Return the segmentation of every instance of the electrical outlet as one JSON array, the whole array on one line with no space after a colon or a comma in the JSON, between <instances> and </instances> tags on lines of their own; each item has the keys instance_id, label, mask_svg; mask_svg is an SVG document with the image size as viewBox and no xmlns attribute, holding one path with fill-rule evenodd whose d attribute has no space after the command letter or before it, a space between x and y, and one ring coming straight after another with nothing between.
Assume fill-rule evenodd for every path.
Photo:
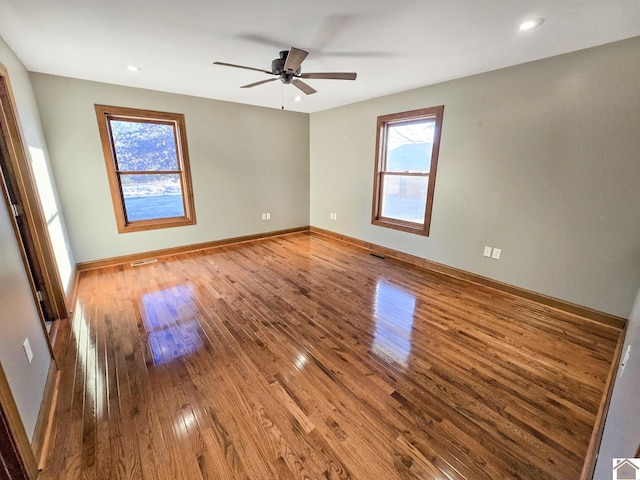
<instances>
[{"instance_id":1,"label":"electrical outlet","mask_svg":"<svg viewBox=\"0 0 640 480\"><path fill-rule=\"evenodd\" d=\"M491 257L492 249L493 248L489 246L485 246L483 255L486 257Z\"/></svg>"},{"instance_id":2,"label":"electrical outlet","mask_svg":"<svg viewBox=\"0 0 640 480\"><path fill-rule=\"evenodd\" d=\"M26 338L23 344L23 347L29 363L31 363L33 359L33 352L32 352L28 338Z\"/></svg>"},{"instance_id":3,"label":"electrical outlet","mask_svg":"<svg viewBox=\"0 0 640 480\"><path fill-rule=\"evenodd\" d=\"M628 345L628 347L620 366L620 372L619 376L622 377L625 368L628 362L630 354L631 345Z\"/></svg>"},{"instance_id":4,"label":"electrical outlet","mask_svg":"<svg viewBox=\"0 0 640 480\"><path fill-rule=\"evenodd\" d=\"M497 248L493 248L492 258L498 260L500 259L501 255L501 249Z\"/></svg>"},{"instance_id":5,"label":"electrical outlet","mask_svg":"<svg viewBox=\"0 0 640 480\"><path fill-rule=\"evenodd\" d=\"M261 219L264 220L266 220L266 213L262 213L261 215Z\"/></svg>"},{"instance_id":6,"label":"electrical outlet","mask_svg":"<svg viewBox=\"0 0 640 480\"><path fill-rule=\"evenodd\" d=\"M266 220L270 220L271 218L270 213L266 213Z\"/></svg>"}]
</instances>

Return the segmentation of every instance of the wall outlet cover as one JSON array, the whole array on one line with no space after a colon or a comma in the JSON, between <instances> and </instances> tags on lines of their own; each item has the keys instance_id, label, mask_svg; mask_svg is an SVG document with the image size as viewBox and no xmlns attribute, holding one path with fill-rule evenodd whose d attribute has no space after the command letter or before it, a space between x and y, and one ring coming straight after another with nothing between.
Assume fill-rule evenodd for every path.
<instances>
[{"instance_id":1,"label":"wall outlet cover","mask_svg":"<svg viewBox=\"0 0 640 480\"><path fill-rule=\"evenodd\" d=\"M500 259L501 255L501 249L497 248L493 248L492 258L498 260Z\"/></svg>"},{"instance_id":2,"label":"wall outlet cover","mask_svg":"<svg viewBox=\"0 0 640 480\"><path fill-rule=\"evenodd\" d=\"M491 257L492 249L490 246L485 246L483 255L486 257Z\"/></svg>"},{"instance_id":3,"label":"wall outlet cover","mask_svg":"<svg viewBox=\"0 0 640 480\"><path fill-rule=\"evenodd\" d=\"M32 352L28 338L23 342L23 347L29 363L31 363L33 359L33 352Z\"/></svg>"}]
</instances>

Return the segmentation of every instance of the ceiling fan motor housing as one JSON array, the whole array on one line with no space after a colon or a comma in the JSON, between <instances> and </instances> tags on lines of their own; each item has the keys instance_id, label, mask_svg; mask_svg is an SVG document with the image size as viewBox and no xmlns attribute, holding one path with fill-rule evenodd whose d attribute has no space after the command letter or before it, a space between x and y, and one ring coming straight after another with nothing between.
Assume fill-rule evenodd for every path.
<instances>
[{"instance_id":1,"label":"ceiling fan motor housing","mask_svg":"<svg viewBox=\"0 0 640 480\"><path fill-rule=\"evenodd\" d=\"M288 49L279 52L279 58L273 60L271 64L271 70L274 74L279 75L282 82L286 84L289 84L293 78L301 73L301 66L294 72L288 72L284 70L284 66L289 53Z\"/></svg>"},{"instance_id":2,"label":"ceiling fan motor housing","mask_svg":"<svg viewBox=\"0 0 640 480\"><path fill-rule=\"evenodd\" d=\"M337 72L301 73L301 65L310 52L293 47L289 50L283 50L279 52L279 57L271 61L271 72L262 68L258 68L217 61L214 64L248 70L256 71L270 75L274 75L277 78L271 78L244 85L240 88L251 88L278 80L287 85L292 84L307 95L316 94L316 90L304 82L301 78L308 79L325 79L348 80L356 80L356 72Z\"/></svg>"}]
</instances>

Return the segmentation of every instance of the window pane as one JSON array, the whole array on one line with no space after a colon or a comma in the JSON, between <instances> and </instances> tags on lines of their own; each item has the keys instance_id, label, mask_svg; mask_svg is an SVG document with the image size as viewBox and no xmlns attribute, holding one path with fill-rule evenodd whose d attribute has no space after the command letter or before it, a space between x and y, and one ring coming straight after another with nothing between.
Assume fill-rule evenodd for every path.
<instances>
[{"instance_id":1,"label":"window pane","mask_svg":"<svg viewBox=\"0 0 640 480\"><path fill-rule=\"evenodd\" d=\"M116 218L119 233L141 231L158 228L168 228L196 224L189 165L185 119L183 114L101 105L95 107Z\"/></svg>"},{"instance_id":2,"label":"window pane","mask_svg":"<svg viewBox=\"0 0 640 480\"><path fill-rule=\"evenodd\" d=\"M127 219L129 222L133 221L179 217L185 216L180 178L179 174L139 174L137 175L120 175Z\"/></svg>"},{"instance_id":3,"label":"window pane","mask_svg":"<svg viewBox=\"0 0 640 480\"><path fill-rule=\"evenodd\" d=\"M428 186L428 176L415 176L383 175L382 203L381 214L384 217L422 224L424 223L426 203L426 198Z\"/></svg>"},{"instance_id":4,"label":"window pane","mask_svg":"<svg viewBox=\"0 0 640 480\"><path fill-rule=\"evenodd\" d=\"M175 171L179 169L177 160L175 138L173 125L120 120L109 120L116 154L117 169L121 171Z\"/></svg>"},{"instance_id":5,"label":"window pane","mask_svg":"<svg viewBox=\"0 0 640 480\"><path fill-rule=\"evenodd\" d=\"M435 125L435 120L431 119L427 119L421 121L394 125L389 123L387 134L386 171L399 172L410 172L429 173L430 169Z\"/></svg>"}]
</instances>

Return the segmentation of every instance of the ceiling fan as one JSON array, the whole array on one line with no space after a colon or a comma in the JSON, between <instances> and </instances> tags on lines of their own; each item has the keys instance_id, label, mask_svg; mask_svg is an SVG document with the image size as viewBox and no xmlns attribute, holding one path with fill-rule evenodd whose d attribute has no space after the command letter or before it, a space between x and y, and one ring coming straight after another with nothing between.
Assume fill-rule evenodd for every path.
<instances>
[{"instance_id":1,"label":"ceiling fan","mask_svg":"<svg viewBox=\"0 0 640 480\"><path fill-rule=\"evenodd\" d=\"M279 58L274 59L271 64L271 71L258 68L244 66L222 62L214 62L214 64L219 65L262 72L277 77L248 84L239 88L250 88L280 79L283 84L292 84L307 95L316 94L316 90L300 79L326 79L355 80L357 75L355 72L331 72L309 73L301 73L301 66L302 63L308 55L308 52L291 46L291 49L280 51Z\"/></svg>"}]
</instances>

